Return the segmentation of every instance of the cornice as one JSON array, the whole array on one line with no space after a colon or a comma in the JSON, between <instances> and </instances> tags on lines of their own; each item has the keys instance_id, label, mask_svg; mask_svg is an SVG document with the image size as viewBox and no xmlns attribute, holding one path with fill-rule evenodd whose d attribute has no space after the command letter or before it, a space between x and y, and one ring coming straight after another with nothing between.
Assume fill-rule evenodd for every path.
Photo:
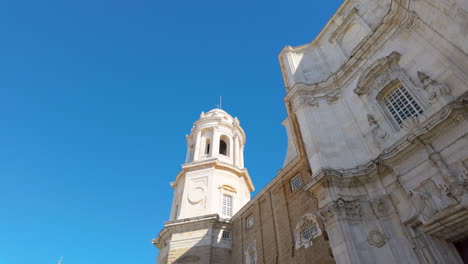
<instances>
[{"instance_id":1,"label":"cornice","mask_svg":"<svg viewBox=\"0 0 468 264\"><path fill-rule=\"evenodd\" d=\"M157 238L153 239L152 242L157 248L161 248L162 244L171 234L180 232L191 231L199 229L207 228L212 227L225 227L230 226L231 221L227 220L229 219L220 218L218 214L211 214L207 215L176 220L174 221L168 221L164 223L164 227L159 233Z\"/></svg>"},{"instance_id":2,"label":"cornice","mask_svg":"<svg viewBox=\"0 0 468 264\"><path fill-rule=\"evenodd\" d=\"M233 173L239 177L243 177L248 187L250 192L253 192L255 189L247 169L243 168L241 169L227 163L221 162L216 158L206 160L183 164L182 166L182 170L177 174L176 179L171 185L174 189L177 184L180 178L188 172L190 171L203 169L208 168L212 168L216 169L225 170Z\"/></svg>"}]
</instances>

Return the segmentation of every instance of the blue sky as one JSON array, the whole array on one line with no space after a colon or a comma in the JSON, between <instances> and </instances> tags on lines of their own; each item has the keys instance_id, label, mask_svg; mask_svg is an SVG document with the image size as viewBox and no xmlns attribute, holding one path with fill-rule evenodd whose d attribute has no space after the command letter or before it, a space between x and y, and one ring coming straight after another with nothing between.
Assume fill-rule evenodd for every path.
<instances>
[{"instance_id":1,"label":"blue sky","mask_svg":"<svg viewBox=\"0 0 468 264\"><path fill-rule=\"evenodd\" d=\"M282 166L286 147L286 135L281 123L286 115L282 99L285 93L277 56L285 45L296 46L310 42L325 24L342 1L154 1L88 0L10 1L0 1L0 264L56 263L63 256L63 264L126 263L154 263L157 251L151 243L169 216L172 194L169 184L176 176L185 157L185 137L201 112L213 109L223 95L223 109L238 117L247 135L245 162L258 192Z\"/></svg>"}]
</instances>

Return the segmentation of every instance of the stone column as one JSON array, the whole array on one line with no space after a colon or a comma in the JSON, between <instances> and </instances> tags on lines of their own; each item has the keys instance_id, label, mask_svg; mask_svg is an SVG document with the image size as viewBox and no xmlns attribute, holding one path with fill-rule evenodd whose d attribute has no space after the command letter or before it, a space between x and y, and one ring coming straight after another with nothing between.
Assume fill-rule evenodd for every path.
<instances>
[{"instance_id":1,"label":"stone column","mask_svg":"<svg viewBox=\"0 0 468 264\"><path fill-rule=\"evenodd\" d=\"M201 140L201 130L199 130L198 132L197 130L196 139L195 148L193 156L193 160L195 161L199 159L200 154Z\"/></svg>"},{"instance_id":2,"label":"stone column","mask_svg":"<svg viewBox=\"0 0 468 264\"><path fill-rule=\"evenodd\" d=\"M243 144L240 148L240 152L239 154L240 158L239 163L241 168L245 167L244 166L244 154L243 156L244 151L244 147Z\"/></svg>"},{"instance_id":3,"label":"stone column","mask_svg":"<svg viewBox=\"0 0 468 264\"><path fill-rule=\"evenodd\" d=\"M233 158L235 167L236 166L240 166L240 160L239 162L240 157L239 152L240 152L239 141L239 137L240 136L236 135L234 137L234 153Z\"/></svg>"},{"instance_id":4,"label":"stone column","mask_svg":"<svg viewBox=\"0 0 468 264\"><path fill-rule=\"evenodd\" d=\"M191 162L190 159L191 148L192 146L192 142L191 138L188 138L187 136L187 151L185 163Z\"/></svg>"},{"instance_id":5,"label":"stone column","mask_svg":"<svg viewBox=\"0 0 468 264\"><path fill-rule=\"evenodd\" d=\"M230 156L229 157L233 162L234 165L234 140L233 138L229 136L228 139L229 137L229 142L227 142L228 146L228 153L226 153Z\"/></svg>"},{"instance_id":6,"label":"stone column","mask_svg":"<svg viewBox=\"0 0 468 264\"><path fill-rule=\"evenodd\" d=\"M212 141L213 139L212 146L211 157L217 157L219 153L219 146L220 136L217 130L217 127L213 127L213 136Z\"/></svg>"}]
</instances>

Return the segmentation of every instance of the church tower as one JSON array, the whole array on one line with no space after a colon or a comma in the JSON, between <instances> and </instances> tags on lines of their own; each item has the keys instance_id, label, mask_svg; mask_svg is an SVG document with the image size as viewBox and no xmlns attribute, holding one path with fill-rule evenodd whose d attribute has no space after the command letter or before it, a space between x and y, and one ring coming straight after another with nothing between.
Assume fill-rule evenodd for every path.
<instances>
[{"instance_id":1,"label":"church tower","mask_svg":"<svg viewBox=\"0 0 468 264\"><path fill-rule=\"evenodd\" d=\"M238 119L233 117L221 109L214 109L206 113L202 113L199 120L195 122L190 134L186 136L187 148L186 160L171 186L174 190L174 194L170 219L165 226L153 243L159 250L158 263L176 263L180 262L199 263L218 263L229 264L231 259L232 233L229 219L250 200L250 194L254 189L248 171L244 168L243 153L246 137Z\"/></svg>"}]
</instances>

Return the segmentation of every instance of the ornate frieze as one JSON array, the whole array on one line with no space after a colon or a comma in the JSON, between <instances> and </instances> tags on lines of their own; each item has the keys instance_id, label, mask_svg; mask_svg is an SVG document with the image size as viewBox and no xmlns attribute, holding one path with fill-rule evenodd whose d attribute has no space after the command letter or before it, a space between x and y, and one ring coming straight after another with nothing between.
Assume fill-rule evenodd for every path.
<instances>
[{"instance_id":1,"label":"ornate frieze","mask_svg":"<svg viewBox=\"0 0 468 264\"><path fill-rule=\"evenodd\" d=\"M346 201L340 198L338 200L331 203L327 206L319 210L318 214L322 220L326 225L330 224L338 220L344 220L355 221L360 220L361 216L361 206L359 201Z\"/></svg>"}]
</instances>

